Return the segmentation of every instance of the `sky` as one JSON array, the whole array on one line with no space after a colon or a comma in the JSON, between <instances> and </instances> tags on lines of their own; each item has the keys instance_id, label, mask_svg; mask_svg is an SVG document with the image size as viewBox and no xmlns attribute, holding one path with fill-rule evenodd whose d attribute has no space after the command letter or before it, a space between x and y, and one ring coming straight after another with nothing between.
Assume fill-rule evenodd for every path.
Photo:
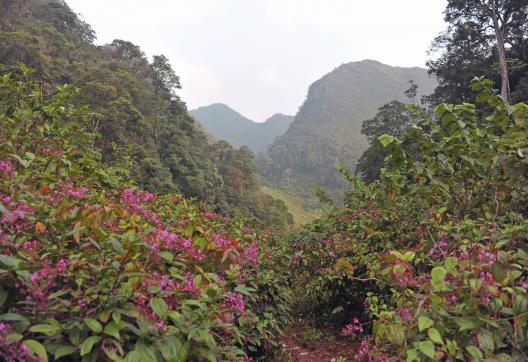
<instances>
[{"instance_id":1,"label":"sky","mask_svg":"<svg viewBox=\"0 0 528 362\"><path fill-rule=\"evenodd\" d=\"M261 122L276 113L295 114L306 97L309 85L341 64L366 59L374 59L393 66L425 66L431 41L445 28L442 13L448 0L202 0L66 0L70 7L95 29L98 44L108 43L115 39L128 40L140 46L148 56L163 54L167 56L180 79L183 87L178 93L190 109L214 103L224 103L254 121Z\"/></svg>"}]
</instances>

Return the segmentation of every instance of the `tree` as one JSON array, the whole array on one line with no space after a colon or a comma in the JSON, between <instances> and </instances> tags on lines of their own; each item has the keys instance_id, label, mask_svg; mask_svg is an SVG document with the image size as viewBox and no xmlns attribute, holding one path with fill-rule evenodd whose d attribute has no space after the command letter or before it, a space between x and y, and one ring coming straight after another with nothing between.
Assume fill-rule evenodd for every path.
<instances>
[{"instance_id":1,"label":"tree","mask_svg":"<svg viewBox=\"0 0 528 362\"><path fill-rule=\"evenodd\" d=\"M368 138L370 145L361 156L356 167L356 173L360 174L363 180L368 183L379 179L386 155L385 149L378 139L382 135L387 134L400 139L415 122L406 105L398 101L392 101L379 108L377 113L374 118L363 122L361 132ZM418 91L418 87L413 80L409 81L410 86L404 93L414 105Z\"/></svg>"},{"instance_id":2,"label":"tree","mask_svg":"<svg viewBox=\"0 0 528 362\"><path fill-rule=\"evenodd\" d=\"M381 135L388 134L400 138L409 128L414 122L412 116L404 104L398 101L393 101L381 106L374 118L363 122L361 133L367 137L370 143L369 147L362 155L359 159L356 167L356 171L362 178L365 182L369 183L379 178L386 154L378 139ZM413 83L405 93L412 99L416 89Z\"/></svg>"},{"instance_id":3,"label":"tree","mask_svg":"<svg viewBox=\"0 0 528 362\"><path fill-rule=\"evenodd\" d=\"M150 66L151 70L151 75L156 96L163 95L167 96L169 98L178 98L174 92L175 89L181 89L180 79L176 74L169 62L167 57L163 55L153 55L153 61Z\"/></svg>"},{"instance_id":4,"label":"tree","mask_svg":"<svg viewBox=\"0 0 528 362\"><path fill-rule=\"evenodd\" d=\"M462 89L467 84L468 79L459 79L465 76L487 75L485 70L489 71L498 59L501 89L501 95L506 99L510 99L511 87L508 53L511 47L525 46L521 40L519 44L519 36L522 40L526 35L521 29L526 29L528 21L528 0L449 0L445 13L445 20L449 25L447 32L438 37L433 44L433 49L443 49L444 53L438 60L429 62L430 72L440 77L440 87L453 84ZM466 99L455 99L459 100L466 101Z\"/></svg>"},{"instance_id":5,"label":"tree","mask_svg":"<svg viewBox=\"0 0 528 362\"><path fill-rule=\"evenodd\" d=\"M364 121L362 125L361 133L365 135L371 141L384 134L392 135L399 138L403 135L403 134L413 122L413 119L406 107L402 102L396 101L392 101L380 107L377 114L372 119Z\"/></svg>"}]
</instances>

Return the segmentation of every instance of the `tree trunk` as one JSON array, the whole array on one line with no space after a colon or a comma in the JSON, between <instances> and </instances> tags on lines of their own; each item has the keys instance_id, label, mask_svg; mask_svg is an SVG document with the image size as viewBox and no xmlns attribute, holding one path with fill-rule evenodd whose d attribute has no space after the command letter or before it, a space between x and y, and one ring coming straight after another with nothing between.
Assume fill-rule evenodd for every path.
<instances>
[{"instance_id":1,"label":"tree trunk","mask_svg":"<svg viewBox=\"0 0 528 362\"><path fill-rule=\"evenodd\" d=\"M498 17L496 13L495 9L493 9L492 18L495 32L497 47L499 58L499 63L501 75L501 96L505 98L506 100L510 101L510 89L508 72L506 55L504 33L504 29L499 23Z\"/></svg>"}]
</instances>

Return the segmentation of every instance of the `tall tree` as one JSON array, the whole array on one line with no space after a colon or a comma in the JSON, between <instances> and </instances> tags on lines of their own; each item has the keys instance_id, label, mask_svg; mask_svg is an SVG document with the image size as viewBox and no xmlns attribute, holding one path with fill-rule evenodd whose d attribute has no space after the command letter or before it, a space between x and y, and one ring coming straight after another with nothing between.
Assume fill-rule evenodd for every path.
<instances>
[{"instance_id":1,"label":"tall tree","mask_svg":"<svg viewBox=\"0 0 528 362\"><path fill-rule=\"evenodd\" d=\"M448 31L436 39L433 48L442 48L445 52L439 60L429 62L431 72L440 78L442 88L442 78L448 82L465 76L463 68L470 68L469 72L465 70L465 75L488 75L479 68L490 68L498 61L501 87L501 94L504 98L509 99L511 90L508 53L509 48L518 45L516 41L519 35L519 29L526 29L528 21L528 0L449 0L445 12L445 19L449 26ZM458 82L458 86L463 87L467 84L467 79L462 79L463 83ZM452 73L461 72L456 76ZM521 30L521 37L525 36ZM446 64L449 68L446 72Z\"/></svg>"},{"instance_id":2,"label":"tall tree","mask_svg":"<svg viewBox=\"0 0 528 362\"><path fill-rule=\"evenodd\" d=\"M181 88L180 80L171 66L167 57L163 55L153 55L153 61L151 65L151 75L153 82L155 93L157 95L164 95L170 98L176 98L174 91Z\"/></svg>"}]
</instances>

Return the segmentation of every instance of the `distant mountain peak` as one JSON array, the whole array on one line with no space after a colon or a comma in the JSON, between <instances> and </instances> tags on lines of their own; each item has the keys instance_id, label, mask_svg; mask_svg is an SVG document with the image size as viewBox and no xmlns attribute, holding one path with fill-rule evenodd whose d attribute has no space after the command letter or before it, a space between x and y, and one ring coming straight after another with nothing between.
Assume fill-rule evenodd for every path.
<instances>
[{"instance_id":1,"label":"distant mountain peak","mask_svg":"<svg viewBox=\"0 0 528 362\"><path fill-rule=\"evenodd\" d=\"M393 100L409 102L404 93L409 87L409 81L413 80L418 87L418 98L422 95L432 93L436 83L428 74L426 69L415 67L396 67L384 64L376 60L366 59L342 64L313 83L309 88L307 97L286 133L277 139L268 149L269 159L261 167L261 173L267 182L277 187L286 189L295 188L310 194L315 187L320 186L328 190L342 189L346 184L336 170L336 164L345 164L353 170L358 159L366 148L367 143L361 132L361 123L375 115L379 107Z\"/></svg>"},{"instance_id":2,"label":"distant mountain peak","mask_svg":"<svg viewBox=\"0 0 528 362\"><path fill-rule=\"evenodd\" d=\"M226 140L237 148L245 145L251 148L255 152L264 151L269 144L271 144L276 137L285 133L290 123L293 121L294 117L277 113L262 123L258 123L245 117L227 105L222 103L215 103L208 106L203 106L191 111L190 114L210 132L215 138Z\"/></svg>"}]
</instances>

